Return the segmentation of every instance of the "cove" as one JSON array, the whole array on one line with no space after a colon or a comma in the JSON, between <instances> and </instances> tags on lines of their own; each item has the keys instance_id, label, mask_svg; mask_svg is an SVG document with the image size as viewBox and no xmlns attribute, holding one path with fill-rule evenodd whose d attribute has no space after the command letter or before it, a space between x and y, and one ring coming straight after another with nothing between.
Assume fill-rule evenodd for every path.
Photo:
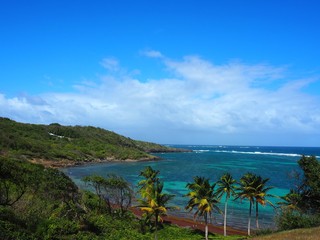
<instances>
[{"instance_id":1,"label":"cove","mask_svg":"<svg viewBox=\"0 0 320 240\"><path fill-rule=\"evenodd\" d=\"M320 152L320 148L292 147L238 146L200 146L196 145L184 146L171 145L174 147L186 148L192 150L192 152L154 154L161 158L161 160L153 161L129 162L114 162L72 167L61 169L81 188L87 188L81 180L85 176L96 174L104 176L110 173L114 173L123 177L135 187L140 179L139 175L143 168L150 166L155 169L160 171L160 176L164 184L165 191L176 196L169 205L177 205L181 210L169 213L180 217L193 218L193 213L186 212L184 208L189 200L183 196L187 193L186 184L193 181L193 176L202 176L210 179L212 183L218 180L221 175L228 171L238 181L244 173L250 172L270 179L268 185L275 187L270 192L272 195L283 196L293 187L296 180L290 177L294 171L300 171L297 162L302 155L315 155L319 160ZM230 201L228 205L228 225L235 228L246 229L249 207L248 201L236 201ZM261 228L274 228L277 210L268 205L259 207L259 222ZM217 212L212 215L212 223L218 225L223 225L223 216ZM272 197L271 201L275 204L281 200ZM223 210L224 198L221 201L220 209ZM254 219L254 211L252 217Z\"/></svg>"}]
</instances>

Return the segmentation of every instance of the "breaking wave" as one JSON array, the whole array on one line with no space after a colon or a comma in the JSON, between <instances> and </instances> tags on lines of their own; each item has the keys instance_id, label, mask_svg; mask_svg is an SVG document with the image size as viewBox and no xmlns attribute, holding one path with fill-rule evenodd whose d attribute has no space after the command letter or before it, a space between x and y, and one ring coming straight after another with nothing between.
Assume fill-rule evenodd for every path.
<instances>
[{"instance_id":1,"label":"breaking wave","mask_svg":"<svg viewBox=\"0 0 320 240\"><path fill-rule=\"evenodd\" d=\"M204 153L209 152L224 153L241 154L259 155L265 155L280 156L297 157L301 157L302 155L303 154L291 153L283 153L269 152L251 151L253 152L248 151L244 151L228 150L230 151L224 150L193 150L194 153ZM316 156L316 158L320 158L319 156ZM310 156L308 155L304 155L308 157Z\"/></svg>"},{"instance_id":2,"label":"breaking wave","mask_svg":"<svg viewBox=\"0 0 320 240\"><path fill-rule=\"evenodd\" d=\"M257 151L251 152L241 151L237 151L231 150L233 151L217 150L213 151L215 152L228 153L243 154L260 155L265 155L282 156L296 157L300 157L302 156L301 154L291 153L283 153L267 152L263 152Z\"/></svg>"}]
</instances>

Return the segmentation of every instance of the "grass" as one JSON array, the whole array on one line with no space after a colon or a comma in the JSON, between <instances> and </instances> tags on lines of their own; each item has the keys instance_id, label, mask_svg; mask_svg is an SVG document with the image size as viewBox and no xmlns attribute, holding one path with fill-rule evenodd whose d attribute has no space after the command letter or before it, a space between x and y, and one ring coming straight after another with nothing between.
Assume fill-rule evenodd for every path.
<instances>
[{"instance_id":1,"label":"grass","mask_svg":"<svg viewBox=\"0 0 320 240\"><path fill-rule=\"evenodd\" d=\"M203 240L204 238L204 232L203 232L199 230L194 230L186 228L183 228L171 225L165 225L165 228L158 231L158 239L161 240L179 240L177 239L186 240L198 240L196 239ZM225 237L222 235L209 233L208 238L208 239L215 240L235 240L246 239L246 237L244 236L240 236L234 235ZM149 234L151 237L155 234Z\"/></svg>"},{"instance_id":2,"label":"grass","mask_svg":"<svg viewBox=\"0 0 320 240\"><path fill-rule=\"evenodd\" d=\"M320 227L314 227L316 228L296 229L287 231L279 232L263 236L255 237L251 239L255 240L315 240L320 239Z\"/></svg>"}]
</instances>

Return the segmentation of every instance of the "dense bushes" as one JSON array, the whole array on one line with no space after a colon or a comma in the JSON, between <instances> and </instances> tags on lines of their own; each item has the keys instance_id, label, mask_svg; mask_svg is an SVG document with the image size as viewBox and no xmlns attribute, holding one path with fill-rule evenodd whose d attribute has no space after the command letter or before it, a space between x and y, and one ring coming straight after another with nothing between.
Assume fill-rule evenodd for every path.
<instances>
[{"instance_id":1,"label":"dense bushes","mask_svg":"<svg viewBox=\"0 0 320 240\"><path fill-rule=\"evenodd\" d=\"M320 226L320 216L318 215L310 215L301 213L297 211L285 210L276 218L277 224L279 230L287 230L299 228L309 228L313 227Z\"/></svg>"},{"instance_id":2,"label":"dense bushes","mask_svg":"<svg viewBox=\"0 0 320 240\"><path fill-rule=\"evenodd\" d=\"M279 230L285 230L299 228L314 227L320 225L320 178L319 180L320 172L320 164L316 157L312 156L308 157L306 156L302 156L298 163L302 171L296 174L295 175L298 182L296 187L290 190L288 194L282 197L284 201L280 203L281 208L282 210L277 218L277 222Z\"/></svg>"}]
</instances>

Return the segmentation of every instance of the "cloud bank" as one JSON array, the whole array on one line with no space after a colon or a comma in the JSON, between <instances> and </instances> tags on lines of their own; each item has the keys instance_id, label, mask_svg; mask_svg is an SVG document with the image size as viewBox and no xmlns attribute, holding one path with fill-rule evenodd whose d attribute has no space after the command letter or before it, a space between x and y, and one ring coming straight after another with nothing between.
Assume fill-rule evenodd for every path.
<instances>
[{"instance_id":1,"label":"cloud bank","mask_svg":"<svg viewBox=\"0 0 320 240\"><path fill-rule=\"evenodd\" d=\"M133 138L165 143L246 144L267 144L272 145L287 144L283 141L293 144L291 137L311 137L306 144L315 144L315 140L320 134L320 103L319 96L308 94L304 91L304 87L310 85L318 79L288 79L287 74L288 69L264 64L246 64L239 62L231 62L221 65L217 65L198 56L188 56L178 60L168 58L158 51L147 51L144 55L154 62L156 57L165 66L163 71L168 73L168 77L159 79L155 78L142 81L137 74L133 75L123 70L118 60L114 58L107 58L102 60L101 64L107 72L96 81L85 81L75 85L72 93L51 92L35 96L24 95L11 98L7 98L4 94L0 94L0 115L19 121L35 123L49 123L56 122L69 125L91 125L106 128Z\"/></svg>"}]
</instances>

